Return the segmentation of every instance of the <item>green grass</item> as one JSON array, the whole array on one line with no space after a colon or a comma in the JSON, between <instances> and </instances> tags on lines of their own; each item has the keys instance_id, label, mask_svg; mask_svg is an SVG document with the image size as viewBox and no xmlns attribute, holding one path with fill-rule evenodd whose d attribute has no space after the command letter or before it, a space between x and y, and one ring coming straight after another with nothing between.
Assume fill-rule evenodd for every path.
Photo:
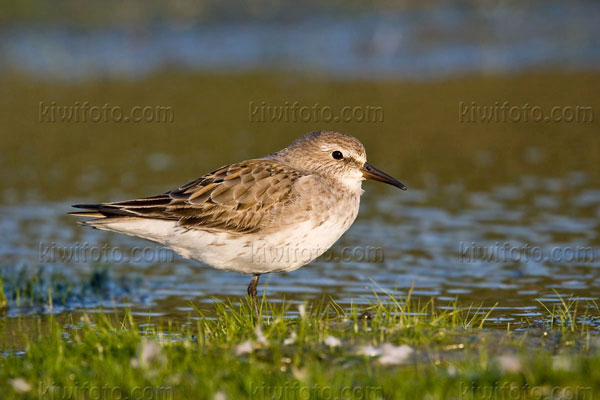
<instances>
[{"instance_id":1,"label":"green grass","mask_svg":"<svg viewBox=\"0 0 600 400\"><path fill-rule=\"evenodd\" d=\"M28 341L24 352L9 353L0 358L0 388L3 398L139 398L208 399L279 398L443 399L450 398L569 398L592 399L600 392L600 355L597 336L585 319L571 316L580 305L565 300L560 310L548 310L546 326L538 323L520 331L485 329L486 314L474 307L461 307L458 302L441 311L433 302L411 299L410 294L402 300L392 295L370 306L345 310L332 301L298 307L287 304L262 303L260 319L256 322L249 304L236 305L216 303L216 316L208 318L197 311L187 324L177 325L161 319L137 322L130 313L75 314L64 324L52 319L40 328L43 332L40 338ZM598 315L598 307L592 304L584 313L588 319Z\"/></svg>"}]
</instances>

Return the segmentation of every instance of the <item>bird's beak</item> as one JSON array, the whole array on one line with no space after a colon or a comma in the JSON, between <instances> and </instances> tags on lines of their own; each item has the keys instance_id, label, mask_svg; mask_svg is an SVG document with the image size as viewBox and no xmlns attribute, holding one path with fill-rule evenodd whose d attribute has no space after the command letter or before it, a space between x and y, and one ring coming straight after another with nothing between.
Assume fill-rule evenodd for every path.
<instances>
[{"instance_id":1,"label":"bird's beak","mask_svg":"<svg viewBox=\"0 0 600 400\"><path fill-rule=\"evenodd\" d=\"M407 190L407 187L396 179L382 171L365 162L361 169L363 176L367 179L371 179L377 181L383 182L394 186L399 188L403 190Z\"/></svg>"}]
</instances>

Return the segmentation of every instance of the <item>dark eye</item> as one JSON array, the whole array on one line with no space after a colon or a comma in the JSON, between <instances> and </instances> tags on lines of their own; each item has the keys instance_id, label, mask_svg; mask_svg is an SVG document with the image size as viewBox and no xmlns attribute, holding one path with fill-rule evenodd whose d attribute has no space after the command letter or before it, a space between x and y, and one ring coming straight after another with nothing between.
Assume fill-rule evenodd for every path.
<instances>
[{"instance_id":1,"label":"dark eye","mask_svg":"<svg viewBox=\"0 0 600 400\"><path fill-rule=\"evenodd\" d=\"M332 152L332 157L337 160L339 160L343 159L343 154L339 151L336 151Z\"/></svg>"}]
</instances>

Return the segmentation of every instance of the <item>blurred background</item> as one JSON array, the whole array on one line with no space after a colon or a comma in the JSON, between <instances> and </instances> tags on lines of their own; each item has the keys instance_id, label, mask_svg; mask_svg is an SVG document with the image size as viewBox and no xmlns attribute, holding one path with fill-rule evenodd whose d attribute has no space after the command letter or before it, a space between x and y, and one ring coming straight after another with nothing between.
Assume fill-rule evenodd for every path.
<instances>
[{"instance_id":1,"label":"blurred background","mask_svg":"<svg viewBox=\"0 0 600 400\"><path fill-rule=\"evenodd\" d=\"M558 303L558 295L595 300L600 293L600 3L589 1L331 1L157 1L99 2L26 0L0 6L0 231L0 269L9 303L7 316L104 306L133 308L138 315L158 314L186 320L191 312L190 299L208 313L215 299L242 299L249 277L215 270L183 258L118 261L88 257L76 260L65 256L74 246L111 247L126 253L152 243L82 227L67 215L71 204L120 200L162 193L225 164L272 153L302 134L314 130L337 130L357 136L366 146L370 162L406 183L408 192L366 182L359 218L328 256L293 273L273 275L265 279L269 300L297 303L331 296L345 306L370 303L374 292L395 291L401 294L414 285L416 295L438 298L441 305L456 298L484 305L483 311L498 303L493 314L495 324L522 324L539 316L539 300ZM541 259L484 259L468 252L476 247L499 248L506 245L520 249L527 244L545 253ZM344 248L382 248L383 259L340 258ZM545 256L555 249L591 248L596 254L590 259ZM31 300L17 302L17 293L30 293ZM302 108L321 111L294 115ZM372 119L365 110L377 110Z\"/></svg>"}]
</instances>

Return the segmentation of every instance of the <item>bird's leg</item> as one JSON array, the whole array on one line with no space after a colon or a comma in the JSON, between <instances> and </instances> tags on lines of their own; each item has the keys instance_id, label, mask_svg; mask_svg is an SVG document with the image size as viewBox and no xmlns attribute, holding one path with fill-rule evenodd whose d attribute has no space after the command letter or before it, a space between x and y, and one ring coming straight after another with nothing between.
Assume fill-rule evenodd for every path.
<instances>
[{"instance_id":1,"label":"bird's leg","mask_svg":"<svg viewBox=\"0 0 600 400\"><path fill-rule=\"evenodd\" d=\"M254 275L249 285L247 290L248 294L251 298L256 299L257 295L257 287L260 276L260 274L254 274Z\"/></svg>"},{"instance_id":2,"label":"bird's leg","mask_svg":"<svg viewBox=\"0 0 600 400\"><path fill-rule=\"evenodd\" d=\"M254 274L254 275L251 280L247 290L248 294L251 298L254 308L256 318L258 319L259 313L258 314L257 297L257 286L259 281L260 275L261 274Z\"/></svg>"}]
</instances>

